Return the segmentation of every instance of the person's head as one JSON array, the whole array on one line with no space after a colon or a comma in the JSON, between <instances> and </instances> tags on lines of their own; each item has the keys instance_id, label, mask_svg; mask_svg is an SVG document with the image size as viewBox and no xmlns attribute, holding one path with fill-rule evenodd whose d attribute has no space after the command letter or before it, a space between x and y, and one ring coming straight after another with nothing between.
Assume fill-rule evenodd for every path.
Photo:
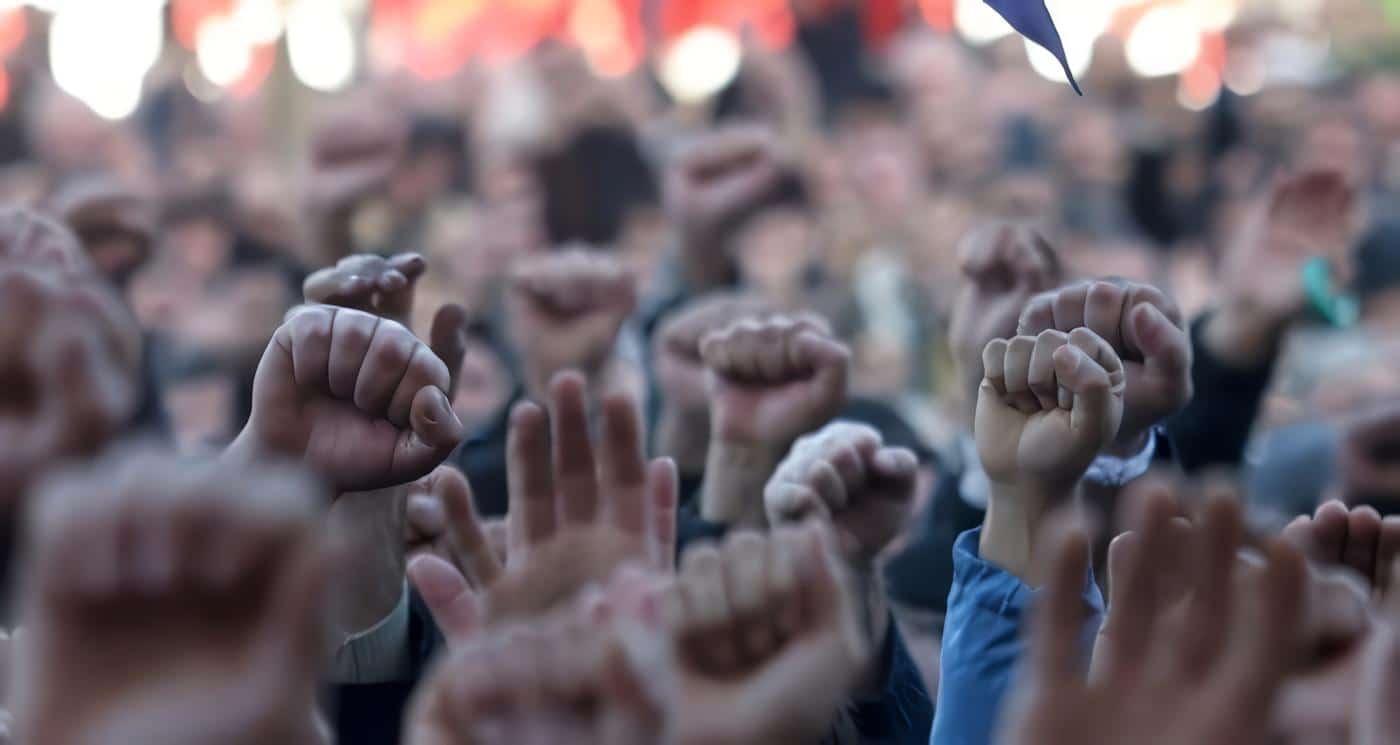
<instances>
[{"instance_id":1,"label":"person's head","mask_svg":"<svg viewBox=\"0 0 1400 745\"><path fill-rule=\"evenodd\" d=\"M1321 168L1339 171L1352 183L1365 183L1371 167L1368 162L1370 157L1367 137L1356 117L1347 112L1331 111L1311 122L1303 129L1293 167L1299 171L1311 168Z\"/></svg>"},{"instance_id":2,"label":"person's head","mask_svg":"<svg viewBox=\"0 0 1400 745\"><path fill-rule=\"evenodd\" d=\"M805 287L815 266L819 246L815 219L806 201L805 192L795 178L782 190L784 194L767 205L752 211L739 222L730 244L739 272L741 283L763 294L782 299L790 300Z\"/></svg>"}]
</instances>

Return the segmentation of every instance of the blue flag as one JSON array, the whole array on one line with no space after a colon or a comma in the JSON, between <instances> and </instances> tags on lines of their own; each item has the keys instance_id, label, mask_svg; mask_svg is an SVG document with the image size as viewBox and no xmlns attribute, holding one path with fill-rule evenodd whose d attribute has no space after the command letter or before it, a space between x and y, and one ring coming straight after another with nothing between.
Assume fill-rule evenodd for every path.
<instances>
[{"instance_id":1,"label":"blue flag","mask_svg":"<svg viewBox=\"0 0 1400 745\"><path fill-rule=\"evenodd\" d=\"M987 4L1001 15L1011 27L1027 39L1037 44L1053 54L1061 64L1070 83L1077 94L1083 95L1068 64L1061 39L1049 12L1043 0L984 0Z\"/></svg>"}]
</instances>

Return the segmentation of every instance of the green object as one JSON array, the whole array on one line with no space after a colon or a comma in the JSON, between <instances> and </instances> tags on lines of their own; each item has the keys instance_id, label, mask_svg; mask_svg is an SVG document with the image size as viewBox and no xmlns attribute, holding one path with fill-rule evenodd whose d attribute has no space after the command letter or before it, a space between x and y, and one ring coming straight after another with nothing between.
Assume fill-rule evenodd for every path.
<instances>
[{"instance_id":1,"label":"green object","mask_svg":"<svg viewBox=\"0 0 1400 745\"><path fill-rule=\"evenodd\" d=\"M1359 302L1354 294L1343 292L1336 288L1327 259L1319 256L1310 259L1302 266L1302 279L1305 292L1313 308L1328 322L1337 328L1346 328L1355 324L1359 317L1360 309Z\"/></svg>"}]
</instances>

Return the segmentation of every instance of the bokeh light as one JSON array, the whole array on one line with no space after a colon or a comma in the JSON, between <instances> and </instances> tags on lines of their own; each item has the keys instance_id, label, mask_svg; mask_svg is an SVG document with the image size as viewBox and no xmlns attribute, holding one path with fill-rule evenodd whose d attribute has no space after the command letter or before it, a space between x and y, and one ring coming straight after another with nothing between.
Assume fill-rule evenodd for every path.
<instances>
[{"instance_id":1,"label":"bokeh light","mask_svg":"<svg viewBox=\"0 0 1400 745\"><path fill-rule=\"evenodd\" d=\"M1128 64L1135 73L1144 77L1157 77L1178 73L1186 69L1196 58L1200 50L1200 29L1192 12L1184 6L1173 4L1154 6L1141 17L1126 40L1125 51Z\"/></svg>"},{"instance_id":2,"label":"bokeh light","mask_svg":"<svg viewBox=\"0 0 1400 745\"><path fill-rule=\"evenodd\" d=\"M674 99L686 103L698 102L720 91L733 79L740 69L742 50L737 36L728 30L712 26L701 26L691 30L669 45L662 55L658 73L660 81Z\"/></svg>"}]
</instances>

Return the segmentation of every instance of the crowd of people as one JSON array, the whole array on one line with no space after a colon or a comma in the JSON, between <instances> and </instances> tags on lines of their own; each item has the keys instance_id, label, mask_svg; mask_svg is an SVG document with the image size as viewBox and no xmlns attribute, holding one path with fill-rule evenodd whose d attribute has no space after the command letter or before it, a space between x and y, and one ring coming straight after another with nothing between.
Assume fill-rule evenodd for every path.
<instances>
[{"instance_id":1,"label":"crowd of people","mask_svg":"<svg viewBox=\"0 0 1400 745\"><path fill-rule=\"evenodd\" d=\"M509 66L475 65L441 82L369 73L348 93L291 106L275 85L248 98L200 101L159 65L137 117L108 123L60 91L25 49L0 124L0 496L5 618L0 619L0 742L28 745L393 745L920 743L935 745L1400 745L1400 74L1356 67L1315 85L1279 84L1193 112L1177 103L1174 80L1132 76L1117 41L1104 37L1078 96L1030 70L1018 39L976 49L912 23L880 49L864 44L855 15L841 10L802 18L793 46L777 52L749 42L737 79L703 106L671 101L645 70L618 78L593 75L580 51L549 41ZM1233 29L1241 49L1266 28Z\"/></svg>"}]
</instances>

